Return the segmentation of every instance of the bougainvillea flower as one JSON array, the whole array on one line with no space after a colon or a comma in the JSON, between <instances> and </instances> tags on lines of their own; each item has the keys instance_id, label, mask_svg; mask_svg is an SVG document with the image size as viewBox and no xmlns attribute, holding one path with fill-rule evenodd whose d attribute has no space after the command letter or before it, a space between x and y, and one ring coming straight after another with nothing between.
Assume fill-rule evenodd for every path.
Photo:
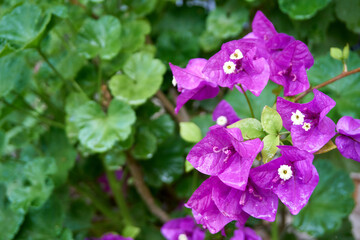
<instances>
[{"instance_id":1,"label":"bougainvillea flower","mask_svg":"<svg viewBox=\"0 0 360 240\"><path fill-rule=\"evenodd\" d=\"M360 162L360 119L355 119L349 116L344 116L338 121L337 126L337 130L340 135L336 138L335 142L340 152L344 157L352 159Z\"/></svg>"},{"instance_id":2,"label":"bougainvillea flower","mask_svg":"<svg viewBox=\"0 0 360 240\"><path fill-rule=\"evenodd\" d=\"M275 220L278 203L278 198L272 191L260 188L250 179L249 180L246 189L242 191L226 185L217 177L211 177L203 182L199 188L194 193L186 204L187 207L191 208L195 212L194 216L198 223L204 225L211 233L215 233L222 229L226 224L233 220L237 220L243 225L246 221L249 215L255 217L271 221Z\"/></svg>"},{"instance_id":3,"label":"bougainvillea flower","mask_svg":"<svg viewBox=\"0 0 360 240\"><path fill-rule=\"evenodd\" d=\"M212 127L205 137L192 148L186 159L199 171L207 175L218 176L224 183L237 189L244 190L246 186L249 173L251 167L254 159L263 147L263 143L258 139L243 141L240 129L234 128Z\"/></svg>"},{"instance_id":4,"label":"bougainvillea flower","mask_svg":"<svg viewBox=\"0 0 360 240\"><path fill-rule=\"evenodd\" d=\"M241 39L239 40L234 40L223 44L220 51L211 57L203 70L204 74L210 76L216 75L217 84L223 87L233 88L236 84L242 84L247 89L258 97L267 83L270 75L270 71L268 63L265 58L263 58L256 44L257 40L255 39Z\"/></svg>"},{"instance_id":5,"label":"bougainvillea flower","mask_svg":"<svg viewBox=\"0 0 360 240\"><path fill-rule=\"evenodd\" d=\"M133 240L133 239L129 237L125 237L112 233L108 233L104 235L100 238L88 238L85 240Z\"/></svg>"},{"instance_id":6,"label":"bougainvillea flower","mask_svg":"<svg viewBox=\"0 0 360 240\"><path fill-rule=\"evenodd\" d=\"M169 221L162 226L161 231L162 235L168 240L203 240L205 237L205 232L196 225L193 218L189 216L187 217L174 219Z\"/></svg>"},{"instance_id":7,"label":"bougainvillea flower","mask_svg":"<svg viewBox=\"0 0 360 240\"><path fill-rule=\"evenodd\" d=\"M290 131L293 143L293 145L300 149L313 153L317 151L327 143L335 134L335 123L325 115L335 106L336 102L326 95L314 88L314 99L308 103L301 104L288 101L278 96L277 105L277 111L281 117L285 128Z\"/></svg>"},{"instance_id":8,"label":"bougainvillea flower","mask_svg":"<svg viewBox=\"0 0 360 240\"><path fill-rule=\"evenodd\" d=\"M279 146L282 156L256 168L252 169L250 176L257 185L266 189L272 190L289 209L292 214L298 214L301 209L306 205L313 191L318 184L319 178L316 168L312 165L313 154L298 149L292 146Z\"/></svg>"},{"instance_id":9,"label":"bougainvillea flower","mask_svg":"<svg viewBox=\"0 0 360 240\"><path fill-rule=\"evenodd\" d=\"M229 240L261 240L262 238L258 235L257 234L254 230L248 227L246 227L237 223L236 226L238 229L234 231L234 236Z\"/></svg>"},{"instance_id":10,"label":"bougainvillea flower","mask_svg":"<svg viewBox=\"0 0 360 240\"><path fill-rule=\"evenodd\" d=\"M182 93L177 97L177 105L175 110L176 114L184 104L191 99L196 100L202 100L215 97L218 93L219 89L215 81L203 74L202 71L204 67L207 63L207 59L198 58L190 60L185 69L179 67L170 63L169 64L173 74L173 83L176 87L177 84L178 91ZM214 79L217 75L213 75Z\"/></svg>"},{"instance_id":11,"label":"bougainvillea flower","mask_svg":"<svg viewBox=\"0 0 360 240\"><path fill-rule=\"evenodd\" d=\"M266 49L270 66L271 73L270 78L271 80L280 85L284 86L284 96L292 96L309 89L309 83L307 78L306 69L308 69L314 64L314 60L306 45L300 41L296 41L293 37L283 33L277 33L273 25L260 10L256 14L252 23L253 32L245 37L248 38L255 38L261 40L257 43L262 49Z\"/></svg>"},{"instance_id":12,"label":"bougainvillea flower","mask_svg":"<svg viewBox=\"0 0 360 240\"><path fill-rule=\"evenodd\" d=\"M284 96L292 96L307 90L310 86L307 76L306 69L310 68L313 64L313 59L306 45L300 41L293 41L284 49L278 54L270 59L270 64L271 74L270 79L274 82L280 85L284 86Z\"/></svg>"},{"instance_id":13,"label":"bougainvillea flower","mask_svg":"<svg viewBox=\"0 0 360 240\"><path fill-rule=\"evenodd\" d=\"M217 125L222 126L227 126L240 120L233 108L227 101L223 100L216 106L216 107L213 112L213 116L212 114L213 121L215 121Z\"/></svg>"}]
</instances>

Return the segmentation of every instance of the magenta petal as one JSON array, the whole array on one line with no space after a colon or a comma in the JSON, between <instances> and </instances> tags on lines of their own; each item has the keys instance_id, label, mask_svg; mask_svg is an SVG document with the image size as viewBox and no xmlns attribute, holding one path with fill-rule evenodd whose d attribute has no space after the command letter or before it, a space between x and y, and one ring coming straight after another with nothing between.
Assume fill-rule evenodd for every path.
<instances>
[{"instance_id":1,"label":"magenta petal","mask_svg":"<svg viewBox=\"0 0 360 240\"><path fill-rule=\"evenodd\" d=\"M233 108L229 103L224 100L222 100L216 107L213 112L212 119L213 117L213 121L215 121L221 116L222 116L226 117L227 121L226 126L236 122L240 120Z\"/></svg>"},{"instance_id":2,"label":"magenta petal","mask_svg":"<svg viewBox=\"0 0 360 240\"><path fill-rule=\"evenodd\" d=\"M188 201L185 206L193 209L194 217L198 224L200 224L209 229L210 233L214 234L219 231L228 223L233 220L225 216L221 213L217 207L212 199L212 189L217 181L218 181L216 177L211 177L203 182L197 190L193 194Z\"/></svg>"},{"instance_id":3,"label":"magenta petal","mask_svg":"<svg viewBox=\"0 0 360 240\"><path fill-rule=\"evenodd\" d=\"M299 63L303 63L307 69L311 67L313 65L314 61L312 56L306 45L302 42L298 40L292 42L279 54L278 54L274 60L278 65L286 66L289 62L295 63L295 64Z\"/></svg>"},{"instance_id":4,"label":"magenta petal","mask_svg":"<svg viewBox=\"0 0 360 240\"><path fill-rule=\"evenodd\" d=\"M221 181L227 185L233 188L241 190L245 190L251 166L252 166L253 160L254 159L242 159L237 153L231 160L231 162L224 171L220 174L218 176Z\"/></svg>"},{"instance_id":5,"label":"magenta petal","mask_svg":"<svg viewBox=\"0 0 360 240\"><path fill-rule=\"evenodd\" d=\"M224 184L219 180L214 184L214 186L212 190L212 194L213 200L216 205L222 214L230 218L235 219L241 219L243 215L242 212L242 207L239 203L239 200L243 192L234 188L228 186Z\"/></svg>"},{"instance_id":6,"label":"magenta petal","mask_svg":"<svg viewBox=\"0 0 360 240\"><path fill-rule=\"evenodd\" d=\"M291 131L292 140L294 146L302 150L305 150L309 152L313 153L321 149L331 138L335 136L335 124L329 117L324 117L321 122L319 122L317 126L312 127L310 130L306 131L300 125L296 125L292 126Z\"/></svg>"},{"instance_id":7,"label":"magenta petal","mask_svg":"<svg viewBox=\"0 0 360 240\"><path fill-rule=\"evenodd\" d=\"M270 53L271 54L275 54L280 52L281 51L292 42L295 41L294 37L288 35L284 33L279 33L275 35L270 39L266 42L266 47Z\"/></svg>"},{"instance_id":8,"label":"magenta petal","mask_svg":"<svg viewBox=\"0 0 360 240\"><path fill-rule=\"evenodd\" d=\"M271 190L267 190L259 187L253 183L250 183L246 192L246 200L245 204L242 209L244 211L253 217L270 221L275 221L277 211L278 203L278 198Z\"/></svg>"},{"instance_id":9,"label":"magenta petal","mask_svg":"<svg viewBox=\"0 0 360 240\"><path fill-rule=\"evenodd\" d=\"M224 161L225 159L230 160L227 154L220 149L224 149L227 147L232 146L231 140L227 134L226 129L222 128L216 128L210 130L204 138L191 149L186 159L199 171L205 174L212 175L216 175L220 173L230 164L229 161Z\"/></svg>"},{"instance_id":10,"label":"magenta petal","mask_svg":"<svg viewBox=\"0 0 360 240\"><path fill-rule=\"evenodd\" d=\"M254 34L264 40L267 40L277 33L273 25L266 17L261 11L257 11L252 23L252 27Z\"/></svg>"},{"instance_id":11,"label":"magenta petal","mask_svg":"<svg viewBox=\"0 0 360 240\"><path fill-rule=\"evenodd\" d=\"M353 139L349 137L345 136L338 136L335 141L336 144L341 154L345 157L360 162L360 142L356 141Z\"/></svg>"},{"instance_id":12,"label":"magenta petal","mask_svg":"<svg viewBox=\"0 0 360 240\"><path fill-rule=\"evenodd\" d=\"M248 90L256 96L259 96L266 85L267 85L270 74L270 68L267 61L263 58L258 59L251 62L249 61L245 62L245 60L243 66L247 75L243 77L240 81L241 84L245 86Z\"/></svg>"},{"instance_id":13,"label":"magenta petal","mask_svg":"<svg viewBox=\"0 0 360 240\"><path fill-rule=\"evenodd\" d=\"M338 121L337 125L337 129L340 134L347 136L352 136L350 137L357 141L360 142L360 119L355 119L349 116L344 116Z\"/></svg>"},{"instance_id":14,"label":"magenta petal","mask_svg":"<svg viewBox=\"0 0 360 240\"><path fill-rule=\"evenodd\" d=\"M319 180L319 177L315 167L313 165L312 177L309 182L305 183L300 179L298 177L295 172L294 176L288 180L283 183L280 183L274 191L282 202L288 207L290 212L294 215L298 214L301 209L306 205L313 191L317 185Z\"/></svg>"}]
</instances>

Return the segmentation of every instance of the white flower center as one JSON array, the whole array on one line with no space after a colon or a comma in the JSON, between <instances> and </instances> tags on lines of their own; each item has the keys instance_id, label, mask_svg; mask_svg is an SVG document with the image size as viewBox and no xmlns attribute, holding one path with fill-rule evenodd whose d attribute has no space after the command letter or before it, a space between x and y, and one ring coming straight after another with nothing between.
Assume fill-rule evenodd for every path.
<instances>
[{"instance_id":1,"label":"white flower center","mask_svg":"<svg viewBox=\"0 0 360 240\"><path fill-rule=\"evenodd\" d=\"M236 65L231 61L227 61L229 62L225 62L223 66L223 69L226 74L230 74L235 72Z\"/></svg>"},{"instance_id":2,"label":"white flower center","mask_svg":"<svg viewBox=\"0 0 360 240\"><path fill-rule=\"evenodd\" d=\"M243 56L242 52L238 49L237 49L230 55L230 59L235 60L242 59L243 57Z\"/></svg>"},{"instance_id":3,"label":"white flower center","mask_svg":"<svg viewBox=\"0 0 360 240\"><path fill-rule=\"evenodd\" d=\"M305 124L301 127L306 131L307 131L311 129L311 124L309 123L303 123Z\"/></svg>"},{"instance_id":4,"label":"white flower center","mask_svg":"<svg viewBox=\"0 0 360 240\"><path fill-rule=\"evenodd\" d=\"M175 88L177 84L177 82L175 78L174 76L172 80L172 84Z\"/></svg>"},{"instance_id":5,"label":"white flower center","mask_svg":"<svg viewBox=\"0 0 360 240\"><path fill-rule=\"evenodd\" d=\"M291 178L293 174L293 173L290 166L286 165L281 165L278 170L278 174L281 179L285 181Z\"/></svg>"},{"instance_id":6,"label":"white flower center","mask_svg":"<svg viewBox=\"0 0 360 240\"><path fill-rule=\"evenodd\" d=\"M216 121L216 124L221 126L225 126L226 125L228 121L226 117L224 116L219 116Z\"/></svg>"},{"instance_id":7,"label":"white flower center","mask_svg":"<svg viewBox=\"0 0 360 240\"><path fill-rule=\"evenodd\" d=\"M305 115L302 112L298 110L296 110L295 114L293 111L292 113L291 120L293 123L293 125L301 125L303 124Z\"/></svg>"},{"instance_id":8,"label":"white flower center","mask_svg":"<svg viewBox=\"0 0 360 240\"><path fill-rule=\"evenodd\" d=\"M187 234L181 234L178 236L178 240L188 240L187 236L185 235Z\"/></svg>"}]
</instances>

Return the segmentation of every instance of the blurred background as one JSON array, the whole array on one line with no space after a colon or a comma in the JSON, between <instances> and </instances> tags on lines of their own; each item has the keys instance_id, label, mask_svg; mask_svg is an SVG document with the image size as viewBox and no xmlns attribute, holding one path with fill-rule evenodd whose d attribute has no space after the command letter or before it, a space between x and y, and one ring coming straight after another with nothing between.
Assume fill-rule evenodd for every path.
<instances>
[{"instance_id":1,"label":"blurred background","mask_svg":"<svg viewBox=\"0 0 360 240\"><path fill-rule=\"evenodd\" d=\"M192 214L182 206L206 177L195 171L184 159L193 145L205 135L209 127L215 124L212 120L212 112L221 99L225 99L232 105L240 118L251 117L244 97L236 90L222 90L216 98L202 101L189 101L177 116L173 111L178 93L173 86L169 62L184 68L191 58L209 58L220 49L222 43L241 38L251 31L251 22L257 10L261 10L274 25L277 31L291 35L307 44L316 62L308 72L310 84L317 85L343 72L343 62L332 58L329 53L331 47L343 48L349 43L350 51L346 64L349 70L360 67L360 0L183 0L0 0L0 150L2 155L0 163L0 240L21 239L34 240L98 238L107 232L114 232L138 239L154 240L163 239L159 229L166 220ZM306 207L296 216L291 216L282 205L279 210L278 239L360 239L360 209L354 207L359 200L360 164L341 155L337 150L315 156L315 164L320 176L320 182ZM321 89L338 103L328 115L335 122L344 115L360 118L360 76L355 74ZM273 106L278 88L271 81L259 97L249 96L258 119L265 105ZM271 239L272 227L270 223L256 219L250 219L247 224L256 230L265 239ZM229 239L236 227L231 223L226 229L227 236L207 234L206 239ZM193 122L191 126L181 129L178 122ZM310 93L303 101L310 101L312 97Z\"/></svg>"}]
</instances>

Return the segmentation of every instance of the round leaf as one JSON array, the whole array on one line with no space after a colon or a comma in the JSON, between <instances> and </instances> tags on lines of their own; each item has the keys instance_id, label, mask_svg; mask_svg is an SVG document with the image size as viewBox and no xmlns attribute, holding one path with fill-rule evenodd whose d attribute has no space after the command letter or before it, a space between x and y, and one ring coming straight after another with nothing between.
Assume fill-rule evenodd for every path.
<instances>
[{"instance_id":1,"label":"round leaf","mask_svg":"<svg viewBox=\"0 0 360 240\"><path fill-rule=\"evenodd\" d=\"M134 158L139 159L148 159L152 158L155 151L156 151L157 145L157 139L154 134L147 129L145 128L141 128L137 133L135 139L135 143L134 147L132 151Z\"/></svg>"},{"instance_id":2,"label":"round leaf","mask_svg":"<svg viewBox=\"0 0 360 240\"><path fill-rule=\"evenodd\" d=\"M264 163L266 163L272 160L278 149L277 146L279 145L280 141L280 140L278 135L266 135L263 140L264 146L261 152L262 154L263 159Z\"/></svg>"},{"instance_id":3,"label":"round leaf","mask_svg":"<svg viewBox=\"0 0 360 240\"><path fill-rule=\"evenodd\" d=\"M279 133L282 128L282 121L281 117L277 112L277 111L267 106L265 106L262 113L261 118L261 123L263 128L267 133L271 134L276 135Z\"/></svg>"},{"instance_id":4,"label":"round leaf","mask_svg":"<svg viewBox=\"0 0 360 240\"><path fill-rule=\"evenodd\" d=\"M93 58L99 55L103 59L109 60L116 56L119 51L121 47L121 26L120 21L116 18L112 16L103 16L97 20L90 19L86 19L79 32L77 39L78 51L87 58Z\"/></svg>"},{"instance_id":5,"label":"round leaf","mask_svg":"<svg viewBox=\"0 0 360 240\"><path fill-rule=\"evenodd\" d=\"M118 100L113 100L109 106L107 115L103 112L101 108L96 102L89 101L69 115L69 121L74 123L79 130L78 134L78 138L84 146L96 152L103 152L112 148L116 141L124 140L130 135L131 131L130 127L135 121L135 112L125 103Z\"/></svg>"},{"instance_id":6,"label":"round leaf","mask_svg":"<svg viewBox=\"0 0 360 240\"><path fill-rule=\"evenodd\" d=\"M46 14L44 17L40 8L35 5L31 4L25 4L18 7L3 17L0 22L0 38L6 39L13 46L17 48L28 48L37 47L42 39L43 35L45 34L47 25L50 23L51 18L51 14Z\"/></svg>"},{"instance_id":7,"label":"round leaf","mask_svg":"<svg viewBox=\"0 0 360 240\"><path fill-rule=\"evenodd\" d=\"M341 49L333 47L331 48L330 49L330 56L335 59L339 60L343 60L343 51L342 53Z\"/></svg>"},{"instance_id":8,"label":"round leaf","mask_svg":"<svg viewBox=\"0 0 360 240\"><path fill-rule=\"evenodd\" d=\"M154 59L152 55L148 53L142 52L138 52L140 53L133 54L126 62L123 69L125 74L117 75L113 76L108 84L113 95L118 99L124 100L131 104L136 105L144 103L146 99L152 96L158 90L161 85L162 81L162 77L166 69L159 59Z\"/></svg>"},{"instance_id":9,"label":"round leaf","mask_svg":"<svg viewBox=\"0 0 360 240\"><path fill-rule=\"evenodd\" d=\"M191 122L180 122L180 134L181 138L188 142L195 143L199 142L202 138L201 130L200 129L195 123Z\"/></svg>"},{"instance_id":10,"label":"round leaf","mask_svg":"<svg viewBox=\"0 0 360 240\"><path fill-rule=\"evenodd\" d=\"M308 19L315 15L317 11L322 9L327 6L330 2L332 0L303 0L299 1L287 0L278 0L280 9L285 13L286 13L293 19L299 20Z\"/></svg>"},{"instance_id":11,"label":"round leaf","mask_svg":"<svg viewBox=\"0 0 360 240\"><path fill-rule=\"evenodd\" d=\"M238 128L241 130L243 138L246 140L249 139L261 138L265 136L261 123L257 119L251 118L246 118L232 124L233 125L228 126L228 128Z\"/></svg>"},{"instance_id":12,"label":"round leaf","mask_svg":"<svg viewBox=\"0 0 360 240\"><path fill-rule=\"evenodd\" d=\"M293 225L301 231L305 231L314 236L320 236L335 231L340 228L343 218L347 217L351 212L354 206L354 201L352 197L354 189L354 185L351 179L347 173L337 169L329 162L326 160L317 160L314 164L319 174L319 182L308 203L298 215L294 216L294 220Z\"/></svg>"},{"instance_id":13,"label":"round leaf","mask_svg":"<svg viewBox=\"0 0 360 240\"><path fill-rule=\"evenodd\" d=\"M133 52L137 50L142 47L145 42L145 39L146 35L150 33L150 27L149 23L143 20L137 20L133 21L125 22L123 27L122 30L122 39L123 51L129 52Z\"/></svg>"}]
</instances>

